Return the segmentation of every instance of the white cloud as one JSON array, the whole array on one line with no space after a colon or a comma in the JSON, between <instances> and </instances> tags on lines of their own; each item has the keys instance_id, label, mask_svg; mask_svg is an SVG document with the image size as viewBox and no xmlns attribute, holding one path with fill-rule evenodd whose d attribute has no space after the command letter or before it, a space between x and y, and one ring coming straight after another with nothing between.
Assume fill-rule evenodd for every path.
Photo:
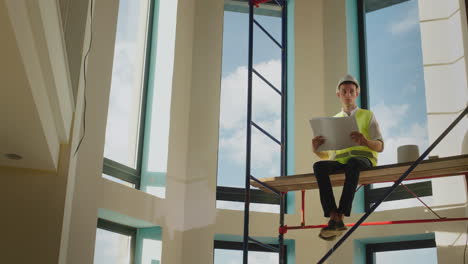
<instances>
[{"instance_id":1,"label":"white cloud","mask_svg":"<svg viewBox=\"0 0 468 264\"><path fill-rule=\"evenodd\" d=\"M243 66L237 68L234 72L226 77L222 81L221 108L221 116L220 120L221 132L224 136L221 137L219 146L221 150L226 151L230 160L238 164L244 164L245 160L246 136L246 117L247 95L247 68ZM275 92L263 81L256 76L253 80L253 121L277 139L280 140L280 132L281 124L280 119L281 97ZM273 176L279 176L279 145L265 135L254 127L252 127L252 167L259 169L265 169ZM254 65L254 68L279 89L281 77L281 63L278 59Z\"/></svg>"},{"instance_id":2,"label":"white cloud","mask_svg":"<svg viewBox=\"0 0 468 264\"><path fill-rule=\"evenodd\" d=\"M232 129L245 124L247 104L247 67L241 66L222 80L221 105L221 129ZM261 116L267 114L278 113L281 103L280 96L274 92L268 85L259 78L254 75L253 82L253 105L256 116ZM281 77L281 62L278 60L273 60L254 65L254 68L279 89L279 85Z\"/></svg>"},{"instance_id":3,"label":"white cloud","mask_svg":"<svg viewBox=\"0 0 468 264\"><path fill-rule=\"evenodd\" d=\"M121 42L117 42L115 48L111 88L109 102L109 106L106 133L105 156L119 162L132 166L133 153L129 153L131 149L131 139L137 136L132 133L135 129L131 124L133 108L132 103L139 102L139 98L134 98L140 94L134 90L134 83L137 76L137 72L129 69L135 69L136 61L132 58L131 54L136 48L135 43Z\"/></svg>"},{"instance_id":4,"label":"white cloud","mask_svg":"<svg viewBox=\"0 0 468 264\"><path fill-rule=\"evenodd\" d=\"M381 102L372 108L372 110L379 123L379 125L385 138L386 134L385 132L389 132L391 128L397 127L401 125L401 120L403 120L409 109L409 104L387 106L387 105Z\"/></svg>"},{"instance_id":5,"label":"white cloud","mask_svg":"<svg viewBox=\"0 0 468 264\"><path fill-rule=\"evenodd\" d=\"M420 123L413 123L410 128L404 126L405 122L404 122L410 106L406 104L400 105L392 105L388 106L384 103L380 103L373 108L373 111L379 123L385 144L384 151L379 154L379 164L392 164L397 162L397 147L404 145L418 145L421 154L427 147L427 141L428 135L426 126Z\"/></svg>"},{"instance_id":6,"label":"white cloud","mask_svg":"<svg viewBox=\"0 0 468 264\"><path fill-rule=\"evenodd\" d=\"M403 34L413 29L419 25L419 18L418 13L417 6L414 8L409 9L405 17L401 20L394 21L390 26L390 32L394 35Z\"/></svg>"},{"instance_id":7,"label":"white cloud","mask_svg":"<svg viewBox=\"0 0 468 264\"><path fill-rule=\"evenodd\" d=\"M258 130L252 126L251 156L252 160L252 167L259 168L267 168L271 171L269 172L278 174L280 170L276 169L279 165L274 163L278 162L280 148L278 144ZM230 136L222 137L219 144L220 149L226 150L230 160L243 165L245 161L246 139L246 133L245 126L232 129L233 133ZM262 122L262 126L266 131L279 130L280 126L280 120L272 120L270 121Z\"/></svg>"},{"instance_id":8,"label":"white cloud","mask_svg":"<svg viewBox=\"0 0 468 264\"><path fill-rule=\"evenodd\" d=\"M419 145L419 152L422 153L427 147L427 131L426 127L421 124L417 123L412 125L412 126L406 133L393 136L385 137L384 139L385 143L385 147L384 152L379 154L379 164L390 164L397 163L397 147L404 145Z\"/></svg>"},{"instance_id":9,"label":"white cloud","mask_svg":"<svg viewBox=\"0 0 468 264\"><path fill-rule=\"evenodd\" d=\"M377 106L373 107L373 111L380 125L385 144L384 151L379 154L379 165L393 164L397 163L397 150L399 146L406 145L418 145L420 154L428 148L428 134L426 125L422 123L412 123L410 127L404 125L408 123L406 119L410 106L406 104L400 105L387 105L383 103L379 103ZM386 202L380 205L376 210L379 211L420 206L420 202L414 199L404 199L406 200ZM432 197L424 197L423 200L430 205L432 204ZM392 185L392 183L382 183L377 184L378 188Z\"/></svg>"}]
</instances>

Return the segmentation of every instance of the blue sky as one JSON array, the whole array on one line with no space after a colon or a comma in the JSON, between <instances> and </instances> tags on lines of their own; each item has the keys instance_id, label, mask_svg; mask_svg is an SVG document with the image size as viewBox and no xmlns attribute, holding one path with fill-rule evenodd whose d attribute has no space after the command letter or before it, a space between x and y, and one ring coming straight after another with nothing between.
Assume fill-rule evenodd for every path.
<instances>
[{"instance_id":1,"label":"blue sky","mask_svg":"<svg viewBox=\"0 0 468 264\"><path fill-rule=\"evenodd\" d=\"M246 106L248 43L248 14L231 12L225 12L224 24L223 47L222 81L220 125L220 141L218 169L218 185L227 186L243 187L245 176L245 156ZM253 120L277 138L280 139L280 112L281 100L280 96L258 78L254 76L253 85ZM257 29L254 33L254 67L280 90L280 79L281 65L281 51L264 33ZM252 174L257 177L265 177L280 174L279 166L280 152L279 146L254 128L252 143ZM256 16L256 20L274 36L280 41L281 32L281 18L277 17Z\"/></svg>"},{"instance_id":2,"label":"blue sky","mask_svg":"<svg viewBox=\"0 0 468 264\"><path fill-rule=\"evenodd\" d=\"M385 151L380 156L379 165L397 163L397 147L406 144L418 144L421 153L427 148L427 125L425 91L421 41L417 0L412 0L366 14L366 35L369 96L369 106L374 112L382 129L385 142Z\"/></svg>"}]
</instances>

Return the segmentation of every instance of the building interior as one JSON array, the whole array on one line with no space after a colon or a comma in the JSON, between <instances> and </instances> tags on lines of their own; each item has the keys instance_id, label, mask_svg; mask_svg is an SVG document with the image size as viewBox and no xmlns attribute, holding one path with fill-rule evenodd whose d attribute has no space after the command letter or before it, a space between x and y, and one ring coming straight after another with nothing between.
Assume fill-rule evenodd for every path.
<instances>
[{"instance_id":1,"label":"building interior","mask_svg":"<svg viewBox=\"0 0 468 264\"><path fill-rule=\"evenodd\" d=\"M260 1L253 8L253 29L249 39L249 0L0 0L2 90L0 101L0 175L5 181L0 190L4 244L1 248L1 263L39 263L232 264L243 263L244 208L246 175L261 178L312 173L313 164L320 159L312 152L310 119L335 115L342 108L335 92L338 80L347 73L359 79L361 89L359 107L372 110L378 120L386 147L379 157L379 166L399 164L399 146L416 145L421 155L468 105L467 65L468 39L467 0L282 0ZM324 263L465 263L468 237L468 221L360 226ZM433 211L400 187L368 217L369 222L420 219L453 218L468 218L467 178L466 174L405 182ZM248 255L248 264L281 263L317 263L337 242L318 238L319 229L289 230L284 236L284 255L252 243ZM280 201L272 195L259 190L252 190L249 212L249 235L264 243L278 245ZM466 115L430 153L428 159L456 159L468 154L468 120ZM392 183L365 185L356 192L351 216L345 219L345 223L356 223ZM306 190L305 222L311 225L325 224L318 189ZM301 220L301 192L288 192L284 203L285 225L297 225ZM336 186L333 191L339 197L342 187ZM252 79L250 98L248 91L249 75Z\"/></svg>"}]
</instances>

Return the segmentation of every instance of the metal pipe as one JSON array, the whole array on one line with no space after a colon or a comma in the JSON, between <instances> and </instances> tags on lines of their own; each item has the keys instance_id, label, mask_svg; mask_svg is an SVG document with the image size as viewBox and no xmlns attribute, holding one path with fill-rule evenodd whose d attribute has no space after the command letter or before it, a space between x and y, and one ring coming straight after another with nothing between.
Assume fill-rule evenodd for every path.
<instances>
[{"instance_id":1,"label":"metal pipe","mask_svg":"<svg viewBox=\"0 0 468 264\"><path fill-rule=\"evenodd\" d=\"M287 146L286 142L287 136L286 114L287 108L287 43L287 5L286 1L281 1L281 5L277 0L277 2L282 8L282 50L281 48L282 56L282 65L281 72L282 70L281 87L282 96L281 119L281 175L283 176L287 175ZM279 249L280 247L279 262L281 264L285 264L286 256L285 257L284 237L284 233L280 231L279 238ZM286 206L285 201L285 192L280 197L280 228L284 228L284 218Z\"/></svg>"},{"instance_id":2,"label":"metal pipe","mask_svg":"<svg viewBox=\"0 0 468 264\"><path fill-rule=\"evenodd\" d=\"M253 0L249 0L249 37L248 72L248 81L247 116L247 122L246 163L245 186L244 220L243 245L243 264L248 264L248 256L249 222L250 198L250 194L251 158L251 129L252 107L252 80L253 58Z\"/></svg>"},{"instance_id":3,"label":"metal pipe","mask_svg":"<svg viewBox=\"0 0 468 264\"><path fill-rule=\"evenodd\" d=\"M271 40L281 49L283 48L281 44L264 28L260 23L255 20L254 21L255 25L257 25Z\"/></svg>"},{"instance_id":4,"label":"metal pipe","mask_svg":"<svg viewBox=\"0 0 468 264\"><path fill-rule=\"evenodd\" d=\"M284 235L283 233L279 233L278 241L279 247L279 262L280 264L284 264L285 257L284 246ZM284 205L285 207L284 200L284 193L281 193L280 200L280 227L284 227L284 216L285 210Z\"/></svg>"},{"instance_id":5,"label":"metal pipe","mask_svg":"<svg viewBox=\"0 0 468 264\"><path fill-rule=\"evenodd\" d=\"M301 190L301 195L302 197L301 202L302 200L301 209L301 226L305 226L305 190Z\"/></svg>"},{"instance_id":6,"label":"metal pipe","mask_svg":"<svg viewBox=\"0 0 468 264\"><path fill-rule=\"evenodd\" d=\"M258 245L275 252L279 252L279 248L275 247L265 243L259 241L251 237L249 237L249 240L257 244Z\"/></svg>"},{"instance_id":7,"label":"metal pipe","mask_svg":"<svg viewBox=\"0 0 468 264\"><path fill-rule=\"evenodd\" d=\"M281 142L278 140L273 136L269 133L254 122L252 120L251 124L263 133L272 140L278 144L281 145Z\"/></svg>"},{"instance_id":8,"label":"metal pipe","mask_svg":"<svg viewBox=\"0 0 468 264\"><path fill-rule=\"evenodd\" d=\"M277 93L280 95L282 95L281 91L280 91L272 84L265 78L259 73L254 69L253 68L253 72L267 84Z\"/></svg>"},{"instance_id":9,"label":"metal pipe","mask_svg":"<svg viewBox=\"0 0 468 264\"><path fill-rule=\"evenodd\" d=\"M263 182L259 180L253 176L250 176L250 178L256 182L269 190L278 195L280 195L280 192L272 187L271 187Z\"/></svg>"}]
</instances>

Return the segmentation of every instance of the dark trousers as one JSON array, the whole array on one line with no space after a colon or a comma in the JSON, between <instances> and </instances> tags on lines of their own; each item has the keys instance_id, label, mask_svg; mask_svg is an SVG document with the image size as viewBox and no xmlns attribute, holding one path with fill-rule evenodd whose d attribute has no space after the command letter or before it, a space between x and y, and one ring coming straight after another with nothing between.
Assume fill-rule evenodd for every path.
<instances>
[{"instance_id":1,"label":"dark trousers","mask_svg":"<svg viewBox=\"0 0 468 264\"><path fill-rule=\"evenodd\" d=\"M355 192L359 179L360 170L371 168L372 164L369 159L362 157L353 157L348 160L347 164L342 164L336 161L319 161L314 164L314 173L317 179L320 194L320 198L325 217L330 217L330 212L335 211L338 213L350 216L353 201ZM345 174L345 181L338 209L336 204L329 175L343 170Z\"/></svg>"}]
</instances>

